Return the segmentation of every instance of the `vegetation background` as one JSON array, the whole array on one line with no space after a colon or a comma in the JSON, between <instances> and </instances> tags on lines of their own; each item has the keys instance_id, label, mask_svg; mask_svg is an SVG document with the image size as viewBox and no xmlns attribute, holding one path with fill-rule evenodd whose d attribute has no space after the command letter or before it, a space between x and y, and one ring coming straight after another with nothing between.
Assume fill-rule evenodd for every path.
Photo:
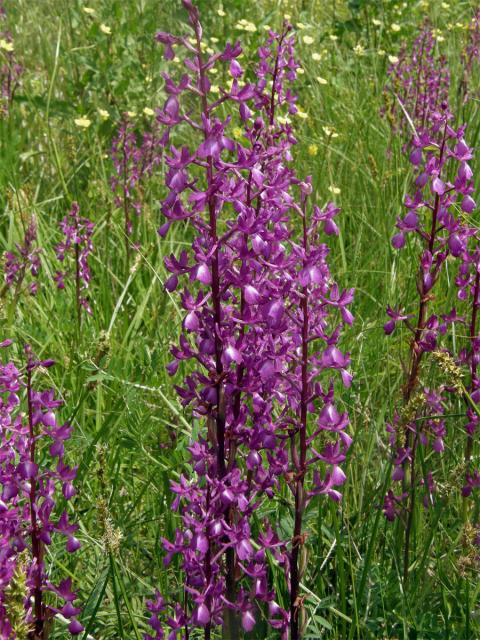
<instances>
[{"instance_id":1,"label":"vegetation background","mask_svg":"<svg viewBox=\"0 0 480 640\"><path fill-rule=\"evenodd\" d=\"M165 373L170 343L177 339L182 319L174 299L164 291L163 256L189 243L187 227L183 236L176 227L164 241L157 234L162 183L162 165L142 188L143 210L135 225L140 248L127 263L122 213L115 205L109 181L113 173L111 145L123 113L128 111L138 133L152 129L155 107L164 104L162 50L153 40L157 29L185 32L185 14L178 0L5 0L6 24L12 34L16 58L25 69L8 115L0 120L0 248L5 252L21 239L29 217L37 219L42 268L39 293L34 297L2 290L0 304L1 339L15 338L20 360L22 343L30 342L39 356L52 357L59 363L47 373L65 404L62 415L77 427L69 449L70 460L79 466L75 511L84 548L71 559L60 544L49 549L54 568L73 577L83 603L84 636L100 640L141 638L147 630L145 601L157 587L173 595L182 583L176 563L164 570L161 537L171 537L178 519L170 508L169 482L186 464L186 446L195 424L178 404L171 379ZM475 148L480 132L479 100L456 105L456 90L461 79L461 56L476 3L467 1L313 0L198 0L205 34L213 50L229 40L241 39L248 60L271 27L278 29L287 15L296 27L301 74L296 84L301 110L294 118L297 137L296 160L298 174L311 174L319 203L334 199L342 208L340 237L332 239L332 269L343 286L355 287L355 323L342 344L352 353L353 386L343 394L354 441L345 469L348 479L342 505L323 503L307 512L309 555L306 584L307 638L349 639L388 638L480 638L478 562L468 534L478 515L478 503L465 510L461 496L463 420L453 415L439 469L437 502L431 511L417 510L411 578L404 592L401 577L402 523L388 524L381 511L382 497L389 484L390 468L385 422L393 413L402 380L401 356L406 340L401 334L384 339L385 306L408 299L415 286L412 252L394 253L389 240L412 178L408 160L402 153L402 141L382 114L387 69L405 39L410 44L428 17L452 69L452 104L458 123L468 122L467 139ZM60 241L59 223L75 199L95 224L90 297L94 316L84 318L79 331L72 291L57 291L53 278L57 265L53 246ZM283 504L270 504L271 514L289 537L292 516ZM251 638L267 638L267 629L259 623ZM58 622L52 637L66 638L66 629ZM454 295L445 281L444 296Z\"/></svg>"}]
</instances>

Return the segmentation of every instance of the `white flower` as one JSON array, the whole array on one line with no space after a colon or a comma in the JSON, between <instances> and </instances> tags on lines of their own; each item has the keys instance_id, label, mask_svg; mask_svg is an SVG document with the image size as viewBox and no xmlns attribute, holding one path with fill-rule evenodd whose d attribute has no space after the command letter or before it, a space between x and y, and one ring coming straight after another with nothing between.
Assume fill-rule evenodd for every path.
<instances>
[{"instance_id":1,"label":"white flower","mask_svg":"<svg viewBox=\"0 0 480 640\"><path fill-rule=\"evenodd\" d=\"M329 36L330 40L334 42L338 40L338 36L333 34L329 34L331 35Z\"/></svg>"},{"instance_id":2,"label":"white flower","mask_svg":"<svg viewBox=\"0 0 480 640\"><path fill-rule=\"evenodd\" d=\"M397 56L393 55L389 55L388 58L389 62L392 64L397 64L399 62L399 58Z\"/></svg>"},{"instance_id":3,"label":"white flower","mask_svg":"<svg viewBox=\"0 0 480 640\"><path fill-rule=\"evenodd\" d=\"M143 113L148 116L153 116L155 115L155 111L149 107L145 107L143 110Z\"/></svg>"},{"instance_id":4,"label":"white flower","mask_svg":"<svg viewBox=\"0 0 480 640\"><path fill-rule=\"evenodd\" d=\"M308 45L313 44L314 40L313 36L305 35L302 39L304 43Z\"/></svg>"},{"instance_id":5,"label":"white flower","mask_svg":"<svg viewBox=\"0 0 480 640\"><path fill-rule=\"evenodd\" d=\"M316 52L313 53L312 54L312 59L315 61L321 61L322 57L323 56L320 53Z\"/></svg>"},{"instance_id":6,"label":"white flower","mask_svg":"<svg viewBox=\"0 0 480 640\"><path fill-rule=\"evenodd\" d=\"M316 79L319 84L324 85L328 84L328 82L325 78L318 76L317 75Z\"/></svg>"},{"instance_id":7,"label":"white flower","mask_svg":"<svg viewBox=\"0 0 480 640\"><path fill-rule=\"evenodd\" d=\"M95 14L95 10L92 8L88 7L84 6L86 7L83 7L83 11L88 15L92 15Z\"/></svg>"},{"instance_id":8,"label":"white flower","mask_svg":"<svg viewBox=\"0 0 480 640\"><path fill-rule=\"evenodd\" d=\"M391 30L394 32L399 32L401 30L401 26L400 25L396 23L392 23L391 26Z\"/></svg>"},{"instance_id":9,"label":"white flower","mask_svg":"<svg viewBox=\"0 0 480 640\"><path fill-rule=\"evenodd\" d=\"M365 54L365 49L359 42L353 49L355 55L360 56L364 56Z\"/></svg>"},{"instance_id":10,"label":"white flower","mask_svg":"<svg viewBox=\"0 0 480 640\"><path fill-rule=\"evenodd\" d=\"M100 30L105 34L109 35L112 33L110 27L102 23L100 26Z\"/></svg>"},{"instance_id":11,"label":"white flower","mask_svg":"<svg viewBox=\"0 0 480 640\"><path fill-rule=\"evenodd\" d=\"M373 20L372 18L372 21L373 25L377 26L381 26L382 24L383 23L379 20L374 18Z\"/></svg>"},{"instance_id":12,"label":"white flower","mask_svg":"<svg viewBox=\"0 0 480 640\"><path fill-rule=\"evenodd\" d=\"M109 113L107 110L100 108L98 110L100 117L105 120L108 119L110 114Z\"/></svg>"},{"instance_id":13,"label":"white flower","mask_svg":"<svg viewBox=\"0 0 480 640\"><path fill-rule=\"evenodd\" d=\"M223 9L219 9L218 8L217 13L220 17L225 17L226 15L225 11Z\"/></svg>"}]
</instances>

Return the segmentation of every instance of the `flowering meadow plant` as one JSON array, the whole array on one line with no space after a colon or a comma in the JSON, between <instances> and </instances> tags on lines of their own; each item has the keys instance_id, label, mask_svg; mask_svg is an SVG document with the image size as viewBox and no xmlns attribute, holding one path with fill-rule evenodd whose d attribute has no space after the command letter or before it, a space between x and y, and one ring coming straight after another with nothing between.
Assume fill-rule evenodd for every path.
<instances>
[{"instance_id":1,"label":"flowering meadow plant","mask_svg":"<svg viewBox=\"0 0 480 640\"><path fill-rule=\"evenodd\" d=\"M416 496L421 490L425 507L433 505L436 483L430 465L423 462L420 469L418 447L423 446L437 453L444 452L447 423L444 417L449 396L465 397L468 424L465 461L470 462L474 432L478 423L478 410L469 393L477 397L478 330L477 321L479 299L478 254L478 232L471 218L475 210L473 174L470 164L474 153L465 140L466 126L455 127L440 81L441 76L434 70L444 66L443 58L436 60L427 45L428 74L421 58L413 69L419 78L418 85L422 87L422 78L429 76L432 81L429 103L420 101L424 105L418 113L418 96L404 103L405 114L411 125L418 128L406 150L415 173L414 192L405 197L405 215L396 219L398 232L392 238L392 246L399 251L406 246L408 236L415 236L415 246L419 248L419 265L416 280L417 302L411 313L388 307L387 312L389 319L383 329L388 336L394 332L397 323L403 323L412 337L409 348L409 362L402 394L402 407L387 428L394 453L392 479L403 486L399 494L389 490L384 502L384 513L390 521L401 515L405 524L404 577L408 577L409 555ZM447 259L452 266L456 262L458 296L458 304L452 308L439 309L436 300L441 292L442 274L447 268ZM422 365L429 353L443 372L443 382L436 388L422 376ZM460 352L450 349L451 335L457 326L468 330L468 347ZM470 495L475 476L468 473L463 495ZM466 389L462 380L462 365L469 367L470 381ZM416 40L412 59L416 58L420 40ZM414 108L410 118L406 107ZM417 86L415 73L411 85Z\"/></svg>"},{"instance_id":2,"label":"flowering meadow plant","mask_svg":"<svg viewBox=\"0 0 480 640\"><path fill-rule=\"evenodd\" d=\"M20 294L26 278L30 275L31 281L28 286L28 291L31 295L35 295L38 290L38 284L37 280L40 270L40 261L39 256L41 249L36 246L37 234L36 223L33 217L29 222L25 230L23 243L16 243L15 250L5 252L4 259L4 268L5 290L9 289L13 291L15 300Z\"/></svg>"},{"instance_id":3,"label":"flowering meadow plant","mask_svg":"<svg viewBox=\"0 0 480 640\"><path fill-rule=\"evenodd\" d=\"M177 389L184 406L190 405L204 427L189 447L192 474L172 483L175 510L180 510L183 523L172 542L164 539L167 564L175 554L181 554L186 590L179 602L167 603L159 593L148 604L155 638L163 638L165 625L174 631L202 628L207 639L215 626L222 625L224 637L235 638L254 629L260 612L267 605L269 625L284 637L298 638L301 631L301 607L299 553L305 539L301 520L307 504L317 493L340 499L337 488L346 479L340 467L351 440L344 432L349 420L335 409L333 383L327 375L325 389L319 379L323 370L341 369L344 383L349 385L348 358L336 347L343 323L351 324L353 318L347 307L353 292L341 292L331 279L326 260L329 249L319 242L319 232L339 233L333 218L340 212L331 202L324 210L314 206L311 221L307 221L307 199L312 191L311 182L298 180L291 165L295 135L283 113L296 113L296 98L288 85L297 76L291 24L286 23L281 33L270 32L266 44L259 48L254 82L249 82L239 60L242 50L239 43L227 44L223 52L204 57L198 10L188 1L184 1L195 37L187 38L159 32L156 39L164 45L167 60L173 58L173 47L186 49L185 72L178 81L164 74L168 97L157 118L169 135L164 135L167 195L161 206L167 222L158 229L163 238L175 221L188 220L196 232L191 251L169 256L164 263L171 274L164 286L173 294L187 275L190 283L180 295L185 314L180 345L173 348L169 373L174 376L181 361L193 361L198 365ZM279 492L282 476L286 478L294 501L294 526L291 540L281 540L271 524L265 523L254 537L252 529L253 513ZM289 608L280 607L277 595L270 585L269 553L285 573L290 594ZM231 81L218 98L211 97L208 73L219 61L228 64ZM200 138L196 147L175 147L176 129L190 128ZM181 107L181 98L189 92L199 101L199 117ZM321 409L317 426L311 430L307 415ZM238 120L242 142L232 140L233 121ZM299 243L294 236L297 219L303 229ZM341 321L330 326L330 316L339 310ZM304 487L308 471L314 472L311 486Z\"/></svg>"},{"instance_id":4,"label":"flowering meadow plant","mask_svg":"<svg viewBox=\"0 0 480 640\"><path fill-rule=\"evenodd\" d=\"M68 424L59 424L55 412L62 403L55 398L53 390L36 390L36 379L47 368L54 364L52 360L37 360L28 344L25 348L26 366L23 372L10 360L0 365L0 578L0 638L10 640L16 637L43 640L47 638L51 618L58 613L69 621L68 631L76 636L84 629L77 618L80 610L74 603L76 595L71 588L71 579L67 578L58 584L51 582L46 557L46 548L52 544L52 536L58 534L66 538L66 551L71 554L79 549L80 543L75 535L78 525L72 524L65 508L59 518L55 511L56 505L70 500L75 494L73 483L77 469L69 466L65 459L65 442L71 437L72 427ZM6 339L0 346L6 348L12 342ZM49 593L54 599L48 600Z\"/></svg>"},{"instance_id":5,"label":"flowering meadow plant","mask_svg":"<svg viewBox=\"0 0 480 640\"><path fill-rule=\"evenodd\" d=\"M87 218L80 215L80 208L78 203L74 202L70 211L62 220L60 224L61 231L64 235L64 240L55 247L57 259L66 265L73 262L73 266L63 271L56 271L55 278L58 289L65 290L65 280L69 278L73 280L75 291L75 297L78 323L80 324L82 307L90 316L92 311L89 301L85 294L89 286L91 275L88 259L93 249L92 237L94 230L94 223Z\"/></svg>"},{"instance_id":6,"label":"flowering meadow plant","mask_svg":"<svg viewBox=\"0 0 480 640\"><path fill-rule=\"evenodd\" d=\"M114 197L115 206L123 212L125 243L127 258L130 258L131 250L137 243L133 237L134 219L140 216L143 204L142 200L145 179L152 175L154 168L161 162L162 154L162 141L157 138L155 130L143 133L141 142L138 142L134 124L128 114L125 113L119 126L118 131L112 142L111 155L115 173L111 176L110 184Z\"/></svg>"}]
</instances>

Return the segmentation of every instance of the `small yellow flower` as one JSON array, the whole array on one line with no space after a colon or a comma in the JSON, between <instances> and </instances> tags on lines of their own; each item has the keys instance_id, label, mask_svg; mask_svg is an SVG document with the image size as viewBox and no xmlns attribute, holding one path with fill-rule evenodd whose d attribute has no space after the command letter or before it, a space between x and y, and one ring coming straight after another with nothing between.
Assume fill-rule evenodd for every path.
<instances>
[{"instance_id":1,"label":"small yellow flower","mask_svg":"<svg viewBox=\"0 0 480 640\"><path fill-rule=\"evenodd\" d=\"M381 26L382 24L383 23L379 20L374 18L373 20L372 18L372 22L374 26Z\"/></svg>"},{"instance_id":2,"label":"small yellow flower","mask_svg":"<svg viewBox=\"0 0 480 640\"><path fill-rule=\"evenodd\" d=\"M14 46L12 42L8 42L6 39L2 38L0 40L0 49L5 50L3 51L11 52L14 50Z\"/></svg>"},{"instance_id":3,"label":"small yellow flower","mask_svg":"<svg viewBox=\"0 0 480 640\"><path fill-rule=\"evenodd\" d=\"M359 42L353 49L353 50L355 54L356 55L360 57L365 55L365 49Z\"/></svg>"},{"instance_id":4,"label":"small yellow flower","mask_svg":"<svg viewBox=\"0 0 480 640\"><path fill-rule=\"evenodd\" d=\"M308 154L313 157L314 157L317 155L318 151L318 146L315 144L310 144L308 147Z\"/></svg>"},{"instance_id":5,"label":"small yellow flower","mask_svg":"<svg viewBox=\"0 0 480 640\"><path fill-rule=\"evenodd\" d=\"M326 136L332 139L334 138L338 138L338 134L333 127L326 126L322 126L322 130L323 130Z\"/></svg>"},{"instance_id":6,"label":"small yellow flower","mask_svg":"<svg viewBox=\"0 0 480 640\"><path fill-rule=\"evenodd\" d=\"M442 4L441 5L443 9L447 10L451 7L450 6L447 2L442 2Z\"/></svg>"},{"instance_id":7,"label":"small yellow flower","mask_svg":"<svg viewBox=\"0 0 480 640\"><path fill-rule=\"evenodd\" d=\"M436 38L438 42L442 42L445 41L445 37L442 35L438 35L437 38Z\"/></svg>"},{"instance_id":8,"label":"small yellow flower","mask_svg":"<svg viewBox=\"0 0 480 640\"><path fill-rule=\"evenodd\" d=\"M309 45L313 44L314 40L313 36L305 35L302 39L305 44L308 45Z\"/></svg>"},{"instance_id":9,"label":"small yellow flower","mask_svg":"<svg viewBox=\"0 0 480 640\"><path fill-rule=\"evenodd\" d=\"M217 13L220 17L224 17L226 16L226 12L222 9L218 9L217 12Z\"/></svg>"},{"instance_id":10,"label":"small yellow flower","mask_svg":"<svg viewBox=\"0 0 480 640\"><path fill-rule=\"evenodd\" d=\"M128 117L132 118L136 117L137 113L134 111L127 111L126 113Z\"/></svg>"},{"instance_id":11,"label":"small yellow flower","mask_svg":"<svg viewBox=\"0 0 480 640\"><path fill-rule=\"evenodd\" d=\"M321 61L322 57L323 56L319 53L316 52L312 53L312 59L315 61Z\"/></svg>"},{"instance_id":12,"label":"small yellow flower","mask_svg":"<svg viewBox=\"0 0 480 640\"><path fill-rule=\"evenodd\" d=\"M378 56L381 56L382 57L386 55L386 54L385 50L381 49L380 48L377 52Z\"/></svg>"},{"instance_id":13,"label":"small yellow flower","mask_svg":"<svg viewBox=\"0 0 480 640\"><path fill-rule=\"evenodd\" d=\"M401 30L401 26L400 25L396 23L392 23L391 26L391 30L394 32L399 32Z\"/></svg>"},{"instance_id":14,"label":"small yellow flower","mask_svg":"<svg viewBox=\"0 0 480 640\"><path fill-rule=\"evenodd\" d=\"M298 107L298 110L295 115L300 118L304 120L308 119L308 114L300 107Z\"/></svg>"},{"instance_id":15,"label":"small yellow flower","mask_svg":"<svg viewBox=\"0 0 480 640\"><path fill-rule=\"evenodd\" d=\"M389 55L388 58L389 62L392 64L397 64L399 62L399 58L397 56L393 55Z\"/></svg>"},{"instance_id":16,"label":"small yellow flower","mask_svg":"<svg viewBox=\"0 0 480 640\"><path fill-rule=\"evenodd\" d=\"M210 41L215 44L219 42L219 39L216 37L212 37L211 36Z\"/></svg>"},{"instance_id":17,"label":"small yellow flower","mask_svg":"<svg viewBox=\"0 0 480 640\"><path fill-rule=\"evenodd\" d=\"M153 116L155 115L155 111L149 107L145 107L143 110L143 113L148 116Z\"/></svg>"},{"instance_id":18,"label":"small yellow flower","mask_svg":"<svg viewBox=\"0 0 480 640\"><path fill-rule=\"evenodd\" d=\"M219 74L218 73L218 69L214 67L213 67L208 70L208 72L213 75Z\"/></svg>"},{"instance_id":19,"label":"small yellow flower","mask_svg":"<svg viewBox=\"0 0 480 640\"><path fill-rule=\"evenodd\" d=\"M81 117L74 120L75 125L82 128L86 128L90 127L91 123L91 122L88 118L84 117Z\"/></svg>"},{"instance_id":20,"label":"small yellow flower","mask_svg":"<svg viewBox=\"0 0 480 640\"><path fill-rule=\"evenodd\" d=\"M288 21L291 20L291 15L287 13L285 14L284 15L284 19Z\"/></svg>"},{"instance_id":21,"label":"small yellow flower","mask_svg":"<svg viewBox=\"0 0 480 640\"><path fill-rule=\"evenodd\" d=\"M111 35L111 28L105 24L102 23L100 26L100 30L103 31L101 32L107 35Z\"/></svg>"},{"instance_id":22,"label":"small yellow flower","mask_svg":"<svg viewBox=\"0 0 480 640\"><path fill-rule=\"evenodd\" d=\"M341 192L340 188L339 188L334 185L332 185L328 187L328 189L331 193L335 195L339 195Z\"/></svg>"},{"instance_id":23,"label":"small yellow flower","mask_svg":"<svg viewBox=\"0 0 480 640\"><path fill-rule=\"evenodd\" d=\"M95 10L92 8L88 7L84 6L86 7L83 7L83 11L88 15L92 15L95 14Z\"/></svg>"},{"instance_id":24,"label":"small yellow flower","mask_svg":"<svg viewBox=\"0 0 480 640\"><path fill-rule=\"evenodd\" d=\"M267 24L266 24L262 27L264 31L269 31L271 30L271 26Z\"/></svg>"},{"instance_id":25,"label":"small yellow flower","mask_svg":"<svg viewBox=\"0 0 480 640\"><path fill-rule=\"evenodd\" d=\"M303 75L305 73L304 69L300 67L298 67L296 71L298 73L296 74Z\"/></svg>"},{"instance_id":26,"label":"small yellow flower","mask_svg":"<svg viewBox=\"0 0 480 640\"><path fill-rule=\"evenodd\" d=\"M255 32L257 29L255 24L251 22L247 22L244 27L245 31L250 32Z\"/></svg>"},{"instance_id":27,"label":"small yellow flower","mask_svg":"<svg viewBox=\"0 0 480 640\"><path fill-rule=\"evenodd\" d=\"M277 119L280 124L286 124L291 122L290 118L287 116L279 116Z\"/></svg>"},{"instance_id":28,"label":"small yellow flower","mask_svg":"<svg viewBox=\"0 0 480 640\"><path fill-rule=\"evenodd\" d=\"M107 110L100 108L98 110L100 117L104 120L108 119L110 114L109 113Z\"/></svg>"},{"instance_id":29,"label":"small yellow flower","mask_svg":"<svg viewBox=\"0 0 480 640\"><path fill-rule=\"evenodd\" d=\"M239 139L243 136L243 132L241 128L239 127L235 127L233 130L233 137L238 140Z\"/></svg>"},{"instance_id":30,"label":"small yellow flower","mask_svg":"<svg viewBox=\"0 0 480 640\"><path fill-rule=\"evenodd\" d=\"M216 85L211 85L210 90L210 92L218 94L220 91L219 87Z\"/></svg>"},{"instance_id":31,"label":"small yellow flower","mask_svg":"<svg viewBox=\"0 0 480 640\"><path fill-rule=\"evenodd\" d=\"M317 75L316 79L319 84L324 85L328 84L328 82L325 78L318 76Z\"/></svg>"},{"instance_id":32,"label":"small yellow flower","mask_svg":"<svg viewBox=\"0 0 480 640\"><path fill-rule=\"evenodd\" d=\"M330 37L329 35L330 40L334 42L338 40L338 36L334 34L330 34Z\"/></svg>"},{"instance_id":33,"label":"small yellow flower","mask_svg":"<svg viewBox=\"0 0 480 640\"><path fill-rule=\"evenodd\" d=\"M214 50L210 47L206 47L205 51L210 55L213 55L214 54Z\"/></svg>"},{"instance_id":34,"label":"small yellow flower","mask_svg":"<svg viewBox=\"0 0 480 640\"><path fill-rule=\"evenodd\" d=\"M298 22L297 25L296 25L298 29L305 29L306 27L306 25L300 22Z\"/></svg>"}]
</instances>

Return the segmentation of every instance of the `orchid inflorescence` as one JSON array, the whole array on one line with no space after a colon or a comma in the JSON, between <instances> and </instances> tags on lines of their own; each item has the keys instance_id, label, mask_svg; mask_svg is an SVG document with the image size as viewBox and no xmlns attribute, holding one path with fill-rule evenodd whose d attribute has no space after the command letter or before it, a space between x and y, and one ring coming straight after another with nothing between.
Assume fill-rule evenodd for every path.
<instances>
[{"instance_id":1,"label":"orchid inflorescence","mask_svg":"<svg viewBox=\"0 0 480 640\"><path fill-rule=\"evenodd\" d=\"M55 249L58 260L64 264L73 263L72 268L62 271L56 271L55 280L59 289L65 289L65 280L68 276L74 282L78 319L82 308L91 315L92 311L89 301L85 294L89 286L91 275L88 259L93 249L92 237L94 230L94 223L87 218L80 215L80 208L78 203L74 202L68 215L64 217L60 223L60 227L65 239L57 245Z\"/></svg>"},{"instance_id":2,"label":"orchid inflorescence","mask_svg":"<svg viewBox=\"0 0 480 640\"><path fill-rule=\"evenodd\" d=\"M162 142L157 138L155 128L151 131L144 132L139 143L134 124L128 114L125 112L112 143L111 154L114 170L110 183L114 198L114 205L123 212L124 220L124 231L127 256L131 255L131 247L137 247L137 242L132 237L134 224L133 220L141 214L143 203L143 196L144 180L149 177L160 162L162 157Z\"/></svg>"},{"instance_id":3,"label":"orchid inflorescence","mask_svg":"<svg viewBox=\"0 0 480 640\"><path fill-rule=\"evenodd\" d=\"M4 275L6 288L14 291L15 298L21 291L26 277L29 273L32 279L28 286L28 290L30 294L35 295L38 290L38 284L37 280L40 270L40 261L39 256L41 249L35 246L37 238L37 232L35 219L33 217L29 222L25 230L23 243L16 243L15 250L5 252L4 258L5 262L4 267Z\"/></svg>"},{"instance_id":4,"label":"orchid inflorescence","mask_svg":"<svg viewBox=\"0 0 480 640\"><path fill-rule=\"evenodd\" d=\"M409 362L402 394L402 406L387 427L393 452L393 481L401 483L400 493L390 490L385 497L384 510L387 520L403 517L405 526L404 577L408 576L409 549L416 494L422 493L425 508L435 503L436 479L429 463L420 464L418 450L420 445L439 453L443 452L447 426L445 415L448 398L463 397L467 414L465 462L470 467L474 433L480 419L475 404L480 398L480 382L477 370L480 354L480 342L478 334L478 311L480 303L479 242L478 231L471 219L475 209L473 173L470 164L474 152L465 140L466 126L455 127L446 94L448 73L437 71L445 68L444 58L435 59L431 46L431 38L424 31L415 44L404 94L405 117L415 131L405 149L415 173L413 192L404 198L405 214L397 219L397 232L392 239L393 248L399 250L407 246L407 236L416 237L410 244L419 248L419 263L416 281L417 300L415 308L408 312L401 308L387 308L389 318L384 327L386 335L393 334L398 323L403 324L412 337L409 348ZM436 299L441 288L447 261L456 269L457 303L455 307L439 309ZM421 372L427 353L441 373L442 381L436 388L426 384ZM467 346L459 351L452 350L450 337L456 326L465 327L468 338ZM467 497L478 484L478 472L468 469L462 493ZM429 76L429 101L419 99L423 91L410 95L410 87L422 87ZM422 57L418 57L418 48L422 42ZM397 70L396 77L406 80ZM464 381L465 366L469 374Z\"/></svg>"},{"instance_id":5,"label":"orchid inflorescence","mask_svg":"<svg viewBox=\"0 0 480 640\"><path fill-rule=\"evenodd\" d=\"M283 637L299 638L301 613L299 550L304 543L303 512L313 497L322 493L338 501L345 476L340 467L352 439L345 432L349 417L335 408L332 370L339 370L344 384L350 386L349 357L337 348L342 327L354 320L348 308L354 291L341 291L332 279L327 265L328 247L319 240L322 229L328 235L339 233L334 220L339 211L331 202L324 209L308 204L313 190L310 178L300 181L292 168L292 147L297 141L284 113L296 113L296 98L288 84L297 77L292 28L287 22L280 34L270 31L266 44L259 48L253 83L239 61L242 50L239 43L227 44L224 50L204 58L199 13L189 0L184 0L194 37L179 37L160 31L156 39L165 46L165 59L172 59L174 46L186 49L185 72L177 81L165 73L165 88L169 96L156 118L165 130L163 138L168 193L160 207L166 219L158 234L165 237L171 225L187 219L195 233L191 250L167 257L164 262L170 274L164 286L172 294L188 278L180 297L185 314L180 345L173 347L168 372L174 376L181 361L197 364L176 389L184 406L190 406L202 426L188 448L192 472L171 484L175 497L172 507L181 513L182 526L177 529L174 540L164 540L167 565L175 555L180 555L185 576L184 596L168 603L160 593L148 602L153 638L163 638L165 628L188 635L190 629L201 628L208 639L214 627L222 624L225 637L234 638L255 628L260 610L266 608L268 624ZM256 535L252 529L253 513L279 492L284 477L293 497L294 522L291 540L284 540L270 523L262 523ZM269 556L285 573L290 596L288 608L281 607L271 586ZM212 97L208 73L219 61L228 65L231 80L218 97ZM175 130L196 140L195 146L174 146ZM199 103L199 115L195 116L190 103L192 93ZM238 122L242 135L233 137L233 123ZM295 232L297 219L302 227L299 240ZM188 109L182 109L182 98L188 94ZM313 414L317 415L316 427L311 426Z\"/></svg>"},{"instance_id":6,"label":"orchid inflorescence","mask_svg":"<svg viewBox=\"0 0 480 640\"><path fill-rule=\"evenodd\" d=\"M77 618L80 609L74 605L76 595L71 588L71 579L67 578L57 585L51 582L47 571L45 547L52 544L52 535L59 534L66 537L66 550L71 554L79 549L80 543L75 535L78 525L71 523L64 508L59 518L55 513L55 506L69 500L76 494L73 485L77 467L72 468L65 462L65 443L70 437L73 429L71 425L58 423L56 411L63 403L56 399L53 390L36 390L35 378L55 363L51 360L38 360L28 344L25 348L26 366L24 371L19 370L12 360L0 365L0 637L10 640L22 629L29 633L24 637L42 639L47 637L48 621L58 613L69 621L68 630L75 635L84 630ZM20 580L20 574L24 575L25 591L19 614L11 600L14 583ZM6 349L12 342L6 339L0 346ZM47 594L55 597L48 601Z\"/></svg>"},{"instance_id":7,"label":"orchid inflorescence","mask_svg":"<svg viewBox=\"0 0 480 640\"><path fill-rule=\"evenodd\" d=\"M23 72L23 68L17 60L12 35L8 29L0 29L0 53L1 57L0 66L0 117L4 117L8 115L16 90L18 86ZM0 3L0 25L7 20L7 14L2 0Z\"/></svg>"}]
</instances>

